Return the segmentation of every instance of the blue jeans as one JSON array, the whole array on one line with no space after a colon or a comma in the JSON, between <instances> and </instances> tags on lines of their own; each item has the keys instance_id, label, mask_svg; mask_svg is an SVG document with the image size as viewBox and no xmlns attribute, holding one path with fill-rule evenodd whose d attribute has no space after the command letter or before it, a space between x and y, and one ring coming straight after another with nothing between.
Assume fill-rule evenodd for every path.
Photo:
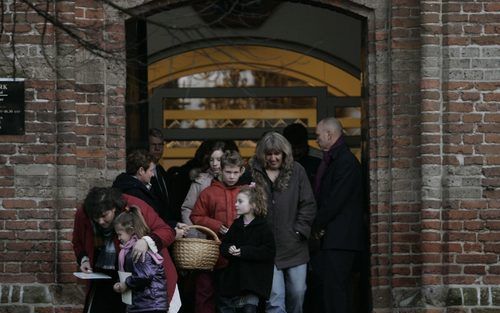
<instances>
[{"instance_id":1,"label":"blue jeans","mask_svg":"<svg viewBox=\"0 0 500 313\"><path fill-rule=\"evenodd\" d=\"M266 313L303 313L303 304L306 287L307 264L302 264L297 266L279 270L278 270L275 265L271 294L269 299L266 304Z\"/></svg>"}]
</instances>

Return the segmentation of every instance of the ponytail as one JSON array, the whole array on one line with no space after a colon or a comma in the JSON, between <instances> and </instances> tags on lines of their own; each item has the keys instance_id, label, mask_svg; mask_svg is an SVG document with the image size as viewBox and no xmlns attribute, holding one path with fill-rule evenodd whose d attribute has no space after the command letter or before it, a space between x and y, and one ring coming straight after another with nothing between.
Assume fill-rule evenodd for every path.
<instances>
[{"instance_id":1,"label":"ponytail","mask_svg":"<svg viewBox=\"0 0 500 313\"><path fill-rule=\"evenodd\" d=\"M140 209L136 206L132 205L125 210L116 217L114 221L114 225L120 225L124 228L126 232L130 234L134 234L140 238L150 233L150 230L145 221L141 213Z\"/></svg>"}]
</instances>

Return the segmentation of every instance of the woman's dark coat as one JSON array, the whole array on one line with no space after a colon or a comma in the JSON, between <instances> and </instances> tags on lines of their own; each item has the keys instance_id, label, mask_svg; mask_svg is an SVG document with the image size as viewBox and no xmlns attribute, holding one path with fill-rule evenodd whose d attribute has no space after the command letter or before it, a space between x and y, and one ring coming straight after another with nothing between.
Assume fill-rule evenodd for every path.
<instances>
[{"instance_id":1,"label":"woman's dark coat","mask_svg":"<svg viewBox=\"0 0 500 313\"><path fill-rule=\"evenodd\" d=\"M252 163L253 176L257 184L263 186L266 192L268 204L268 209L267 220L275 237L276 251L275 264L278 269L288 268L307 263L309 259L308 237L310 236L312 224L316 213L316 205L313 192L307 175L304 169L298 162L293 163L287 189L279 192L275 186L280 183L278 179L273 183L268 177L263 167L254 159Z\"/></svg>"},{"instance_id":2,"label":"woman's dark coat","mask_svg":"<svg viewBox=\"0 0 500 313\"><path fill-rule=\"evenodd\" d=\"M155 210L160 217L165 221L167 220L165 215L166 211L160 202L160 200L147 188L145 184L138 179L131 175L126 173L122 173L116 177L114 183L113 181L112 187L118 189L122 192L140 199L144 201Z\"/></svg>"}]
</instances>

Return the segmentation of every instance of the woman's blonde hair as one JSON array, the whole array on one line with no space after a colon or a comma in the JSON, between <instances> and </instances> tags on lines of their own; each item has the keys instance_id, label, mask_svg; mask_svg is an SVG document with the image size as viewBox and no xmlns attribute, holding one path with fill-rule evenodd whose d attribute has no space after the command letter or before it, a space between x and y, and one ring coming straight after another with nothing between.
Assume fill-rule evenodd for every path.
<instances>
[{"instance_id":1,"label":"woman's blonde hair","mask_svg":"<svg viewBox=\"0 0 500 313\"><path fill-rule=\"evenodd\" d=\"M113 222L115 227L118 226L123 227L125 231L129 234L134 234L140 238L150 233L150 230L145 221L138 207L132 205L125 210L116 217Z\"/></svg>"},{"instance_id":2,"label":"woman's blonde hair","mask_svg":"<svg viewBox=\"0 0 500 313\"><path fill-rule=\"evenodd\" d=\"M291 178L294 160L293 157L291 145L284 136L277 132L268 132L259 141L256 147L254 158L254 160L261 164L262 167L266 168L266 154L273 152L278 152L282 154L282 163L278 177L276 180L275 187L278 191L283 191L288 188L288 184ZM256 183L261 183L258 179Z\"/></svg>"}]
</instances>

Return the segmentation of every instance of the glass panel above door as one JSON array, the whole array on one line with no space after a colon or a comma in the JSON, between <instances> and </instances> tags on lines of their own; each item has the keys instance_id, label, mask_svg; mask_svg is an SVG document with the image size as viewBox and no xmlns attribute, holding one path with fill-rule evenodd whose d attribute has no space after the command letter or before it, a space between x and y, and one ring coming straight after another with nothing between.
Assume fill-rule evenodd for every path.
<instances>
[{"instance_id":1,"label":"glass panel above door","mask_svg":"<svg viewBox=\"0 0 500 313\"><path fill-rule=\"evenodd\" d=\"M316 124L316 98L310 97L289 97L255 98L178 98L177 99L167 98L163 99L163 109L164 128L195 128L199 129L208 128L275 128L284 127L289 124L298 122L311 127Z\"/></svg>"}]
</instances>

